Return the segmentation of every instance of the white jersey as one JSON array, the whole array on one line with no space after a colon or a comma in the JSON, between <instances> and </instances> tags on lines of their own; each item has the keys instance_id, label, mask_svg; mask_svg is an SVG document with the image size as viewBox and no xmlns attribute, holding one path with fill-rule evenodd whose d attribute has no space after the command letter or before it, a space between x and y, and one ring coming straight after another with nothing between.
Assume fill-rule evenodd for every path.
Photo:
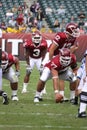
<instances>
[{"instance_id":1,"label":"white jersey","mask_svg":"<svg viewBox=\"0 0 87 130\"><path fill-rule=\"evenodd\" d=\"M85 68L86 58L85 58L87 54L87 49L84 55L84 58L82 59L82 63L80 67L77 72L77 78L81 79L80 80L80 82L78 88L79 89L81 89L83 91L87 91L86 87L87 83L87 79L86 77L86 82L84 82L84 80L86 76L86 72Z\"/></svg>"},{"instance_id":2,"label":"white jersey","mask_svg":"<svg viewBox=\"0 0 87 130\"><path fill-rule=\"evenodd\" d=\"M2 30L0 28L0 38L2 38Z\"/></svg>"},{"instance_id":3,"label":"white jersey","mask_svg":"<svg viewBox=\"0 0 87 130\"><path fill-rule=\"evenodd\" d=\"M79 68L77 72L77 78L81 79L84 71L85 71L85 63L86 61L85 56L87 55L87 51L86 49L84 56L84 57L81 62L81 66Z\"/></svg>"},{"instance_id":4,"label":"white jersey","mask_svg":"<svg viewBox=\"0 0 87 130\"><path fill-rule=\"evenodd\" d=\"M81 63L82 65L85 64L86 60L85 58L87 54L87 50L86 49L84 56L84 58L83 58Z\"/></svg>"}]
</instances>

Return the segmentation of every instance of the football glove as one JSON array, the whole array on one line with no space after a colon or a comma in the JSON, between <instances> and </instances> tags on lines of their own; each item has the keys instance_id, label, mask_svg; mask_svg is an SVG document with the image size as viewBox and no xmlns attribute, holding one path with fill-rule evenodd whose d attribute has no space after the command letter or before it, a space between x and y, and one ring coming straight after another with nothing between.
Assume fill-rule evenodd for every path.
<instances>
[{"instance_id":1,"label":"football glove","mask_svg":"<svg viewBox=\"0 0 87 130\"><path fill-rule=\"evenodd\" d=\"M44 68L44 67L41 63L40 70L39 68L40 73L42 73Z\"/></svg>"},{"instance_id":2,"label":"football glove","mask_svg":"<svg viewBox=\"0 0 87 130\"><path fill-rule=\"evenodd\" d=\"M20 72L16 70L16 71L15 73L18 78L20 76Z\"/></svg>"},{"instance_id":3,"label":"football glove","mask_svg":"<svg viewBox=\"0 0 87 130\"><path fill-rule=\"evenodd\" d=\"M30 74L32 71L32 69L30 65L27 65L26 70L26 74Z\"/></svg>"}]
</instances>

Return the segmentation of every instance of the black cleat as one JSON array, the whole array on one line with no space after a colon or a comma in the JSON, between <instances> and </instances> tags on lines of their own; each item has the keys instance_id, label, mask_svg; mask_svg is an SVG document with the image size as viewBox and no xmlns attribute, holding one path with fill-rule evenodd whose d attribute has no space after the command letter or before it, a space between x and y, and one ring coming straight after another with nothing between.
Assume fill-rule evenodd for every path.
<instances>
[{"instance_id":1,"label":"black cleat","mask_svg":"<svg viewBox=\"0 0 87 130\"><path fill-rule=\"evenodd\" d=\"M78 98L79 97L75 96L75 101L73 105L78 105Z\"/></svg>"},{"instance_id":2,"label":"black cleat","mask_svg":"<svg viewBox=\"0 0 87 130\"><path fill-rule=\"evenodd\" d=\"M77 117L80 118L86 118L87 117L86 112L80 112L82 113L78 113Z\"/></svg>"},{"instance_id":3,"label":"black cleat","mask_svg":"<svg viewBox=\"0 0 87 130\"><path fill-rule=\"evenodd\" d=\"M9 104L7 94L4 92L2 95L3 99L3 103L4 105L8 105Z\"/></svg>"},{"instance_id":4,"label":"black cleat","mask_svg":"<svg viewBox=\"0 0 87 130\"><path fill-rule=\"evenodd\" d=\"M39 97L39 101L43 101L43 98L41 97Z\"/></svg>"},{"instance_id":5,"label":"black cleat","mask_svg":"<svg viewBox=\"0 0 87 130\"><path fill-rule=\"evenodd\" d=\"M78 105L78 102L74 102L73 105Z\"/></svg>"},{"instance_id":6,"label":"black cleat","mask_svg":"<svg viewBox=\"0 0 87 130\"><path fill-rule=\"evenodd\" d=\"M70 103L73 105L78 105L78 102L74 99L70 99Z\"/></svg>"}]
</instances>

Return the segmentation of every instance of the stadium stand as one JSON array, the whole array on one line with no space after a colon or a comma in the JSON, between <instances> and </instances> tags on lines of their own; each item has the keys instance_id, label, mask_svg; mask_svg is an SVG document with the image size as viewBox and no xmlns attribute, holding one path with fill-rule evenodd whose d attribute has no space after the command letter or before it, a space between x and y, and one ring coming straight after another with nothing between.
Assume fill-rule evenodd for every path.
<instances>
[{"instance_id":1,"label":"stadium stand","mask_svg":"<svg viewBox=\"0 0 87 130\"><path fill-rule=\"evenodd\" d=\"M64 20L65 24L72 21L71 19L72 15L74 18L74 22L79 23L80 19L78 17L78 13L79 15L80 11L82 11L86 14L86 18L84 19L84 23L87 22L87 0L79 0L81 1L77 0L73 1L74 0L38 0L39 3L40 3L40 6L43 11L45 18L46 23L47 21L47 26L55 32L55 28L53 28L53 26L54 22L57 18L59 22L61 25ZM33 1L37 1L37 0L2 0L0 1L2 4L2 6L0 6L0 24L2 21L6 23L7 22L6 19L6 12L11 9L12 9L14 5L17 7L18 7L24 3L22 2L27 2L27 3L30 8L30 4L34 3L33 2ZM58 12L57 12L61 5L63 6L65 10L65 14L59 15L58 16ZM47 7L50 7L53 11L50 15L46 15L46 11L45 11ZM86 25L86 29L87 31L87 27ZM15 16L16 18L16 15Z\"/></svg>"},{"instance_id":2,"label":"stadium stand","mask_svg":"<svg viewBox=\"0 0 87 130\"><path fill-rule=\"evenodd\" d=\"M55 0L39 0L39 2L41 6L41 8L42 8L46 18L48 24L50 28L53 26L53 21L54 23L55 19L58 19L61 24L62 19L63 21L64 19L66 23L70 22L71 18L71 16L74 16L75 23L76 22L78 23L79 21L78 14L79 14L81 10L87 15L87 1L85 0L79 0L81 1L77 0L73 1L74 0L57 0L59 1ZM65 15L61 15L59 16L56 11L56 10L60 8L61 5L64 6L65 10L66 10L66 14ZM45 9L49 6L55 11L50 15L51 16L46 15ZM87 17L86 19L85 17L84 22L87 21Z\"/></svg>"},{"instance_id":3,"label":"stadium stand","mask_svg":"<svg viewBox=\"0 0 87 130\"><path fill-rule=\"evenodd\" d=\"M23 5L21 4L25 1L23 0L1 0L2 6L0 6L0 23L1 21L6 22L6 14L7 10L10 10L15 4L18 8L19 5Z\"/></svg>"}]
</instances>

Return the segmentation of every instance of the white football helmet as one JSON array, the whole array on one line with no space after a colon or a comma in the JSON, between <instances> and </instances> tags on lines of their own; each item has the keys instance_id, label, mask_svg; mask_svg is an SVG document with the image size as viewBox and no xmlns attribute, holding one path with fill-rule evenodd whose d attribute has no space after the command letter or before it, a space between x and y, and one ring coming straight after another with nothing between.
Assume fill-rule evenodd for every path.
<instances>
[{"instance_id":1,"label":"white football helmet","mask_svg":"<svg viewBox=\"0 0 87 130\"><path fill-rule=\"evenodd\" d=\"M61 65L66 66L68 66L69 65L71 61L70 50L66 48L62 48L64 49L60 49L60 54L59 52L60 56L60 61Z\"/></svg>"},{"instance_id":2,"label":"white football helmet","mask_svg":"<svg viewBox=\"0 0 87 130\"><path fill-rule=\"evenodd\" d=\"M42 38L41 34L37 31L33 33L32 34L32 41L36 47L37 46L40 45Z\"/></svg>"},{"instance_id":3,"label":"white football helmet","mask_svg":"<svg viewBox=\"0 0 87 130\"><path fill-rule=\"evenodd\" d=\"M8 53L4 51L2 51L2 58L1 65L2 69L6 69L6 68L8 65Z\"/></svg>"},{"instance_id":4,"label":"white football helmet","mask_svg":"<svg viewBox=\"0 0 87 130\"><path fill-rule=\"evenodd\" d=\"M68 25L67 23L66 30L65 32L69 34L70 36L75 37L79 37L80 36L80 32L78 26L77 25L73 23L69 23Z\"/></svg>"}]
</instances>

